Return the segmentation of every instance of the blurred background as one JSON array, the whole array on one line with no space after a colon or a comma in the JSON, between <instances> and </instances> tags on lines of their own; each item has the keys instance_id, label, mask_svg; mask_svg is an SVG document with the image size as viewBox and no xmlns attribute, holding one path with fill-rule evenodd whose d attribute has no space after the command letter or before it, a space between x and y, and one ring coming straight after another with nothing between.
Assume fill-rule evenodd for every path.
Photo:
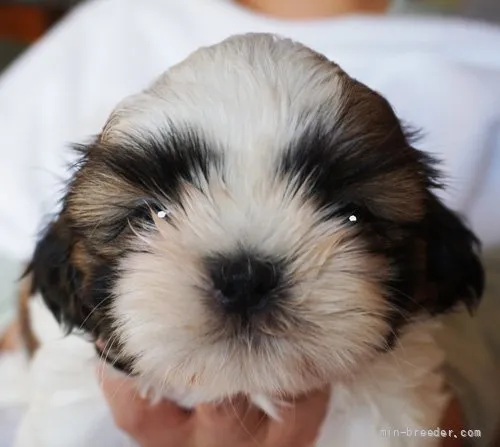
<instances>
[{"instance_id":1,"label":"blurred background","mask_svg":"<svg viewBox=\"0 0 500 447\"><path fill-rule=\"evenodd\" d=\"M20 0L14 1L0 0L0 71L4 68L26 48L40 37L78 3L82 3L85 0ZM500 24L500 1L496 0L395 0L392 7L393 12L403 14L414 14L443 15L481 20Z\"/></svg>"},{"instance_id":2,"label":"blurred background","mask_svg":"<svg viewBox=\"0 0 500 447\"><path fill-rule=\"evenodd\" d=\"M23 1L0 1L0 69L4 68L27 47L42 35L70 9L76 4L76 1L48 1L27 0Z\"/></svg>"}]
</instances>

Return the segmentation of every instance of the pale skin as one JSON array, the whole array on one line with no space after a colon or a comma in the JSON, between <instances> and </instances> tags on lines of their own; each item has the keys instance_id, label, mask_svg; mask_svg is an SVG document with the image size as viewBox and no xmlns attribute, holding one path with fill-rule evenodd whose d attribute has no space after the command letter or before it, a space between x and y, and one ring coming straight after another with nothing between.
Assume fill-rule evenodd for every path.
<instances>
[{"instance_id":1,"label":"pale skin","mask_svg":"<svg viewBox=\"0 0 500 447\"><path fill-rule=\"evenodd\" d=\"M273 421L240 397L218 406L210 405L201 405L188 412L167 401L152 406L138 395L132 380L110 373L107 366L98 371L104 395L108 403L117 426L130 435L141 447L253 447L257 445L261 447L312 447L325 416L330 397L330 387L300 397L295 397L281 413L282 422ZM319 19L351 13L384 13L390 0L236 0L243 6L257 13L290 20ZM440 427L458 433L462 427L462 417L459 403L453 399ZM4 337L0 337L0 351L12 349L17 343L17 328L13 327ZM442 447L457 447L462 445L460 439L443 438Z\"/></svg>"},{"instance_id":2,"label":"pale skin","mask_svg":"<svg viewBox=\"0 0 500 447\"><path fill-rule=\"evenodd\" d=\"M191 411L184 410L170 402L164 401L152 406L145 400L139 397L132 380L104 373L102 377L102 389L109 404L117 426L127 433L143 447L299 447L312 447L325 417L330 394L328 389L314 392L303 398L297 398L288 406L284 407L280 413L282 422L272 420L256 408L250 405L246 399L238 397L219 405L200 405Z\"/></svg>"},{"instance_id":3,"label":"pale skin","mask_svg":"<svg viewBox=\"0 0 500 447\"><path fill-rule=\"evenodd\" d=\"M166 400L153 406L139 396L132 380L109 372L109 367L103 366L98 372L105 398L110 406L116 425L132 437L141 447L313 447L326 414L329 399L333 398L328 387L294 399L280 413L282 421L274 421L240 397L217 406L208 404L200 405L191 411L187 411ZM458 434L462 428L462 414L458 403L455 399L450 405L439 427ZM462 445L461 439L443 438L442 447L458 447Z\"/></svg>"},{"instance_id":4,"label":"pale skin","mask_svg":"<svg viewBox=\"0 0 500 447\"><path fill-rule=\"evenodd\" d=\"M386 11L390 0L288 0L236 0L236 2L245 7L258 13L284 19L294 20L317 19L332 17L347 14L361 13L380 14Z\"/></svg>"}]
</instances>

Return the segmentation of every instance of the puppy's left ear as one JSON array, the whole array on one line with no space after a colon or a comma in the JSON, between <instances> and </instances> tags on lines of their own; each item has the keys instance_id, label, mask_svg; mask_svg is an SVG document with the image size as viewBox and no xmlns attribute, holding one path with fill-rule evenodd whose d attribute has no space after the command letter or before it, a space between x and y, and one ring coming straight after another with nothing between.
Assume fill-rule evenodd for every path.
<instances>
[{"instance_id":1,"label":"puppy's left ear","mask_svg":"<svg viewBox=\"0 0 500 447\"><path fill-rule=\"evenodd\" d=\"M461 303L465 304L471 314L478 305L483 293L485 277L480 255L480 242L459 216L444 205L434 194L430 194L427 219L427 278L435 292L429 310L435 314L444 313L454 308Z\"/></svg>"}]
</instances>

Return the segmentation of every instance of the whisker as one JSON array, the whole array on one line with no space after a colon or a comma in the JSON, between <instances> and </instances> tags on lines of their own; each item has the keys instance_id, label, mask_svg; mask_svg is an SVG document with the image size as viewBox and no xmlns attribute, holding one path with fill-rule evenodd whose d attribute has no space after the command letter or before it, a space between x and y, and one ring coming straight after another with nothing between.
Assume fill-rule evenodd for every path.
<instances>
[{"instance_id":1,"label":"whisker","mask_svg":"<svg viewBox=\"0 0 500 447\"><path fill-rule=\"evenodd\" d=\"M92 309L80 325L79 328L79 329L83 329L83 327L85 324L91 317L104 303L112 298L112 297L111 293L109 296L102 300L92 308Z\"/></svg>"},{"instance_id":2,"label":"whisker","mask_svg":"<svg viewBox=\"0 0 500 447\"><path fill-rule=\"evenodd\" d=\"M420 310L426 310L424 306L413 297L400 290L393 286L387 285L387 288L392 291L397 293L401 296L407 299L421 308Z\"/></svg>"},{"instance_id":3,"label":"whisker","mask_svg":"<svg viewBox=\"0 0 500 447\"><path fill-rule=\"evenodd\" d=\"M258 446L262 445L257 439L250 431L245 425L242 418L240 418L232 400L230 398L229 402L234 414L244 432L248 435L254 444ZM250 410L251 412L251 403L246 411L246 416Z\"/></svg>"}]
</instances>

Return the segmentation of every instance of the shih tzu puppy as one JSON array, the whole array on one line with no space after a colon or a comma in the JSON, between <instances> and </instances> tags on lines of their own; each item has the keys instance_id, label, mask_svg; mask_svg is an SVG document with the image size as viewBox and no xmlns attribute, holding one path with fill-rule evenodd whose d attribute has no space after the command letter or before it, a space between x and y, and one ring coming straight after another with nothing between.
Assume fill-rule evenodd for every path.
<instances>
[{"instance_id":1,"label":"shih tzu puppy","mask_svg":"<svg viewBox=\"0 0 500 447\"><path fill-rule=\"evenodd\" d=\"M202 402L216 402L242 392L273 417L279 418L281 396L298 396L331 383L333 398L317 444L322 447L438 445L440 438L390 435L393 430L438 428L448 397L442 371L443 356L432 337L437 317L462 304L473 310L482 294L483 276L476 237L434 194L441 185L435 160L412 146L412 139L383 97L346 74L338 65L299 43L263 33L232 37L214 46L202 48L159 77L149 88L124 100L115 109L96 140L78 149L81 154L62 202L61 212L43 232L28 269L33 294L38 293L57 321L82 344L59 357L64 364L74 364L80 353L96 346L103 359L136 379L137 386L152 398L167 397L188 408ZM42 357L51 342L40 345L34 360L55 366ZM79 366L97 383L89 357ZM107 445L98 434L93 445ZM49 403L37 416L50 414ZM71 422L69 403L64 416ZM80 402L80 421L86 418ZM74 433L72 446L81 444Z\"/></svg>"}]
</instances>

